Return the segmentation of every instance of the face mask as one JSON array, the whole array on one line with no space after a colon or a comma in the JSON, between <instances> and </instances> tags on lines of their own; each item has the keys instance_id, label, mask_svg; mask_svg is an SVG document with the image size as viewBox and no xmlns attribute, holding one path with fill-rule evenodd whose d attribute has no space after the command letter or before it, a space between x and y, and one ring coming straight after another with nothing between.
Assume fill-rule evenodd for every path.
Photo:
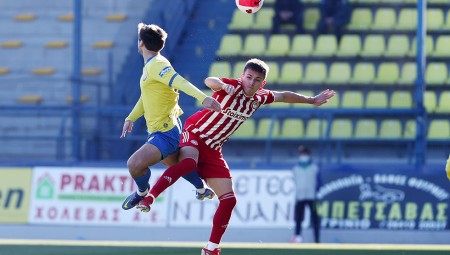
<instances>
[{"instance_id":1,"label":"face mask","mask_svg":"<svg viewBox=\"0 0 450 255\"><path fill-rule=\"evenodd\" d=\"M299 163L302 165L307 165L311 163L311 157L307 155L300 155L298 159Z\"/></svg>"}]
</instances>

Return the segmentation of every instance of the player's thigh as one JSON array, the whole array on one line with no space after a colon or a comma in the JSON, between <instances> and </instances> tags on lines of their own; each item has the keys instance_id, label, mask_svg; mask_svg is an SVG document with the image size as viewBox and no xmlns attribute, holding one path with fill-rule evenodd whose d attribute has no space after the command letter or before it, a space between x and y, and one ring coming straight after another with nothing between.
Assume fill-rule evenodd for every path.
<instances>
[{"instance_id":1,"label":"player's thigh","mask_svg":"<svg viewBox=\"0 0 450 255\"><path fill-rule=\"evenodd\" d=\"M191 158L198 162L199 155L199 151L196 147L190 146L184 146L180 148L180 152L179 159L180 161L187 158Z\"/></svg>"},{"instance_id":2,"label":"player's thigh","mask_svg":"<svg viewBox=\"0 0 450 255\"><path fill-rule=\"evenodd\" d=\"M128 162L129 167L130 165L135 168L145 168L149 166L151 166L161 161L162 155L160 151L155 145L146 143L147 144L142 145L130 158Z\"/></svg>"},{"instance_id":3,"label":"player's thigh","mask_svg":"<svg viewBox=\"0 0 450 255\"><path fill-rule=\"evenodd\" d=\"M174 165L178 163L179 154L179 150L176 151L176 152L169 155L164 159L161 161L165 166L169 167Z\"/></svg>"},{"instance_id":4,"label":"player's thigh","mask_svg":"<svg viewBox=\"0 0 450 255\"><path fill-rule=\"evenodd\" d=\"M233 183L231 178L207 178L206 181L209 187L211 187L214 191L218 197L219 197L227 193L235 191L233 189Z\"/></svg>"}]
</instances>

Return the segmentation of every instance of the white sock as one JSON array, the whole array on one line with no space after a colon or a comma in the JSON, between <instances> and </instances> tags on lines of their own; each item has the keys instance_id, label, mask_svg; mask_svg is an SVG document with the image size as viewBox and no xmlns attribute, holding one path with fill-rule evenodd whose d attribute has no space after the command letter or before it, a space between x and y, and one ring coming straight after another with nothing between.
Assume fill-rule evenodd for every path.
<instances>
[{"instance_id":1,"label":"white sock","mask_svg":"<svg viewBox=\"0 0 450 255\"><path fill-rule=\"evenodd\" d=\"M149 189L144 190L146 191L141 192L138 190L137 189L137 194L140 196L146 196L149 190Z\"/></svg>"},{"instance_id":2,"label":"white sock","mask_svg":"<svg viewBox=\"0 0 450 255\"><path fill-rule=\"evenodd\" d=\"M219 244L213 243L209 241L208 242L206 248L207 249L211 251L212 251L217 248L218 248Z\"/></svg>"},{"instance_id":3,"label":"white sock","mask_svg":"<svg viewBox=\"0 0 450 255\"><path fill-rule=\"evenodd\" d=\"M200 194L204 194L206 190L205 188L200 188L196 190L198 191L197 192Z\"/></svg>"}]
</instances>

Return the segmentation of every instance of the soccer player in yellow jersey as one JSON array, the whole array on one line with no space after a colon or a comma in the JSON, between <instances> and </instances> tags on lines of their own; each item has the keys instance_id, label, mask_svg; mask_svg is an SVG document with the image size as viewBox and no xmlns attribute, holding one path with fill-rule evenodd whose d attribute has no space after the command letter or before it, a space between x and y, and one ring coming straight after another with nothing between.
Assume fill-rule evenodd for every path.
<instances>
[{"instance_id":1,"label":"soccer player in yellow jersey","mask_svg":"<svg viewBox=\"0 0 450 255\"><path fill-rule=\"evenodd\" d=\"M200 101L205 108L212 111L220 111L222 106L214 99L206 95L177 73L166 58L160 54L168 34L158 25L138 23L138 51L143 57L145 64L140 81L141 96L131 112L125 120L121 137L125 137L126 133L132 131L133 122L143 115L146 121L148 134L147 142L128 159L127 166L138 187L137 191L126 198L122 205L123 210L131 209L140 202L147 194L149 190L149 179L151 175L149 167L161 161L168 166L177 163L177 152L182 128L179 116L184 112L178 105L179 96L178 89ZM211 190L203 188L203 182L194 170L184 177L198 189L197 198L202 199L206 197L211 198L215 195Z\"/></svg>"},{"instance_id":2,"label":"soccer player in yellow jersey","mask_svg":"<svg viewBox=\"0 0 450 255\"><path fill-rule=\"evenodd\" d=\"M446 171L448 179L450 180L450 155L449 155L446 166Z\"/></svg>"}]
</instances>

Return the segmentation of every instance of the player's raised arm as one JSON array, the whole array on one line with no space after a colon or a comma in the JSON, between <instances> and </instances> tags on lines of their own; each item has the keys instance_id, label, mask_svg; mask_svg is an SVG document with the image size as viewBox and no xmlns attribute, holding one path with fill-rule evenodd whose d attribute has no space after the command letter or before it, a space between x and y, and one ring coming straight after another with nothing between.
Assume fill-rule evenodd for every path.
<instances>
[{"instance_id":1,"label":"player's raised arm","mask_svg":"<svg viewBox=\"0 0 450 255\"><path fill-rule=\"evenodd\" d=\"M217 77L207 77L204 82L205 82L205 85L215 91L222 90L223 90L228 93L227 94L231 95L235 93L235 87L234 87L231 85L225 83Z\"/></svg>"},{"instance_id":2,"label":"player's raised arm","mask_svg":"<svg viewBox=\"0 0 450 255\"><path fill-rule=\"evenodd\" d=\"M195 98L199 101L203 103L202 104L206 109L218 112L221 111L221 107L220 103L218 103L216 99L213 98L208 96L188 81L182 77L178 75L175 78L172 86Z\"/></svg>"},{"instance_id":3,"label":"player's raised arm","mask_svg":"<svg viewBox=\"0 0 450 255\"><path fill-rule=\"evenodd\" d=\"M285 91L281 92L277 91L273 91L275 98L274 102L296 103L301 103L312 104L316 106L319 106L323 104L329 102L327 101L337 93L333 90L332 90L326 89L328 90L323 91L317 95L312 97L289 91Z\"/></svg>"}]
</instances>

